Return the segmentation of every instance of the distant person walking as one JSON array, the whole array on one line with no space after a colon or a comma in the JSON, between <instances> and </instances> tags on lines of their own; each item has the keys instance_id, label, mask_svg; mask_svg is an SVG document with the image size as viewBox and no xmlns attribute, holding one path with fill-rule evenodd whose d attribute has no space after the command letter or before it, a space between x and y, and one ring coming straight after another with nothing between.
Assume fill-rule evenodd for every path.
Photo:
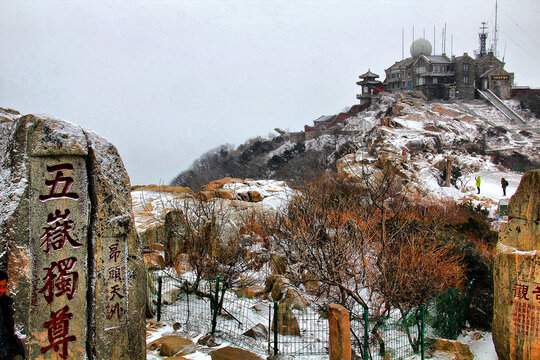
<instances>
[{"instance_id":1,"label":"distant person walking","mask_svg":"<svg viewBox=\"0 0 540 360\"><path fill-rule=\"evenodd\" d=\"M502 178L501 180L501 184L503 191L503 196L506 196L506 189L509 184L505 178Z\"/></svg>"},{"instance_id":2,"label":"distant person walking","mask_svg":"<svg viewBox=\"0 0 540 360\"><path fill-rule=\"evenodd\" d=\"M8 274L0 269L0 360L5 360L24 359L25 355L24 348L22 343L15 333L14 322L13 318L14 312L12 307L13 301L6 293L8 278Z\"/></svg>"},{"instance_id":3,"label":"distant person walking","mask_svg":"<svg viewBox=\"0 0 540 360\"><path fill-rule=\"evenodd\" d=\"M480 190L481 180L480 176L478 176L474 179L476 180L476 184L475 185L478 191L478 194L480 194Z\"/></svg>"}]
</instances>

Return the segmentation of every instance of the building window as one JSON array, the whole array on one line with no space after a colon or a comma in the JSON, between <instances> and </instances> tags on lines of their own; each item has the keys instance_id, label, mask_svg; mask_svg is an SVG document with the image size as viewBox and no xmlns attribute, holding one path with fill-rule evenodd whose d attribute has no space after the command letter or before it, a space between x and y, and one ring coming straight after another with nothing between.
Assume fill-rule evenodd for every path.
<instances>
[{"instance_id":1,"label":"building window","mask_svg":"<svg viewBox=\"0 0 540 360\"><path fill-rule=\"evenodd\" d=\"M469 80L468 76L463 76L463 83L468 84Z\"/></svg>"},{"instance_id":2,"label":"building window","mask_svg":"<svg viewBox=\"0 0 540 360\"><path fill-rule=\"evenodd\" d=\"M438 78L437 77L433 77L432 79L432 83L434 84L438 84Z\"/></svg>"},{"instance_id":3,"label":"building window","mask_svg":"<svg viewBox=\"0 0 540 360\"><path fill-rule=\"evenodd\" d=\"M497 86L502 86L502 80L497 80Z\"/></svg>"},{"instance_id":4,"label":"building window","mask_svg":"<svg viewBox=\"0 0 540 360\"><path fill-rule=\"evenodd\" d=\"M464 65L463 63L463 69L464 71L468 71L469 69L469 64L465 63Z\"/></svg>"}]
</instances>

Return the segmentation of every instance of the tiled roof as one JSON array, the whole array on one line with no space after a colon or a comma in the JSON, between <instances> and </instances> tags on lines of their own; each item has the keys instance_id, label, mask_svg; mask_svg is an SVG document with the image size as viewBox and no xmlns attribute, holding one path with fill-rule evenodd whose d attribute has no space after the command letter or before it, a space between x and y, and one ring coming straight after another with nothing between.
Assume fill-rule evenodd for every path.
<instances>
[{"instance_id":1,"label":"tiled roof","mask_svg":"<svg viewBox=\"0 0 540 360\"><path fill-rule=\"evenodd\" d=\"M371 72L372 71L368 70L369 71L364 74L359 76L361 78L366 78L368 77L377 78L380 76L376 74Z\"/></svg>"},{"instance_id":2,"label":"tiled roof","mask_svg":"<svg viewBox=\"0 0 540 360\"><path fill-rule=\"evenodd\" d=\"M452 62L446 56L432 55L420 55L423 56L429 62L435 64L449 64Z\"/></svg>"},{"instance_id":3,"label":"tiled roof","mask_svg":"<svg viewBox=\"0 0 540 360\"><path fill-rule=\"evenodd\" d=\"M411 57L410 57L403 60L397 62L393 65L391 66L386 70L390 70L395 68L406 67L413 63L414 61L415 60Z\"/></svg>"},{"instance_id":4,"label":"tiled roof","mask_svg":"<svg viewBox=\"0 0 540 360\"><path fill-rule=\"evenodd\" d=\"M314 120L314 124L316 125L322 123L326 123L331 122L335 119L336 115L333 115L325 116L324 115L318 118L319 119Z\"/></svg>"}]
</instances>

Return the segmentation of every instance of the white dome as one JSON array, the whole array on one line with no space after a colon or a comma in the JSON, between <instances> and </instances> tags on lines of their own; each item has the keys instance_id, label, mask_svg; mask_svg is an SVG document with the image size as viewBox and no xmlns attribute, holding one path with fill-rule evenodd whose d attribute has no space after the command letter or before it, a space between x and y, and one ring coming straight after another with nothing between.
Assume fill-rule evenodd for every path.
<instances>
[{"instance_id":1,"label":"white dome","mask_svg":"<svg viewBox=\"0 0 540 360\"><path fill-rule=\"evenodd\" d=\"M432 49L432 47L429 41L421 38L416 40L411 44L410 51L412 57L416 57L422 54L427 55L431 55Z\"/></svg>"}]
</instances>

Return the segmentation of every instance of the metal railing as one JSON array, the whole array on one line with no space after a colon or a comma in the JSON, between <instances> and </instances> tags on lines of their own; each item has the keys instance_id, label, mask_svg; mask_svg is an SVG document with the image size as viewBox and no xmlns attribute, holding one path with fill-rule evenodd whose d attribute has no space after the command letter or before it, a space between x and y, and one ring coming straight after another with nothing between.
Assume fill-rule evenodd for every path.
<instances>
[{"instance_id":1,"label":"metal railing","mask_svg":"<svg viewBox=\"0 0 540 360\"><path fill-rule=\"evenodd\" d=\"M299 356L328 354L329 340L329 326L327 316L327 307L312 307L296 306L263 300L251 299L231 290L223 292L220 286L220 279L195 281L158 270L147 273L148 284L149 304L155 308L157 320L171 321L180 324L180 331L194 335L204 333L213 334L240 346L248 347L254 352L261 354L290 355ZM401 359L420 353L423 360L425 349L431 345L435 337L455 339L464 326L470 302L469 291L462 292L457 289L449 289L423 305L405 312L395 309L386 317L375 317L362 307L349 307L351 326L351 340L352 348L356 355L365 360L385 359Z\"/></svg>"}]
</instances>

